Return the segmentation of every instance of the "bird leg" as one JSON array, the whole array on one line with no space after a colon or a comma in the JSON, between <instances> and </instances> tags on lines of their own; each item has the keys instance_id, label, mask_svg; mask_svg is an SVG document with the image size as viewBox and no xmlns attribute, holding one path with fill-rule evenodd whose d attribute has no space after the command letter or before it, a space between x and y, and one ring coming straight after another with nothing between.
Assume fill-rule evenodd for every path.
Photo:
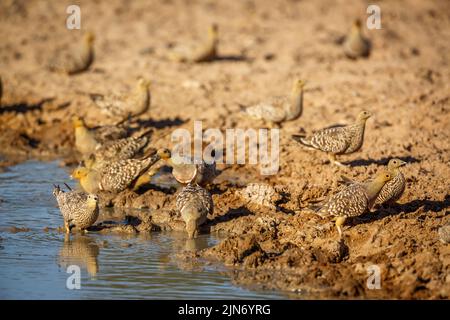
<instances>
[{"instance_id":1,"label":"bird leg","mask_svg":"<svg viewBox=\"0 0 450 320\"><path fill-rule=\"evenodd\" d=\"M343 235L341 227L344 225L346 218L347 217L338 217L336 220L335 224L338 230L338 231L340 238L342 238L342 234Z\"/></svg>"},{"instance_id":2,"label":"bird leg","mask_svg":"<svg viewBox=\"0 0 450 320\"><path fill-rule=\"evenodd\" d=\"M331 154L328 154L328 156L330 163L337 165L341 167L346 167L346 165L345 165L340 162L336 160L336 156L337 155L329 153Z\"/></svg>"},{"instance_id":3,"label":"bird leg","mask_svg":"<svg viewBox=\"0 0 450 320\"><path fill-rule=\"evenodd\" d=\"M68 221L64 221L64 227L66 231L66 233L70 234L70 228L69 223Z\"/></svg>"}]
</instances>

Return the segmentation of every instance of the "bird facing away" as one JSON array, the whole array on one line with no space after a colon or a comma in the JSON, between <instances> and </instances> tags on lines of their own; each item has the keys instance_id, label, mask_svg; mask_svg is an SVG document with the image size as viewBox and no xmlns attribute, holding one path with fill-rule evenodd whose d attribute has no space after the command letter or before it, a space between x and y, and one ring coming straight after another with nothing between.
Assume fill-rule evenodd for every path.
<instances>
[{"instance_id":1,"label":"bird facing away","mask_svg":"<svg viewBox=\"0 0 450 320\"><path fill-rule=\"evenodd\" d=\"M47 66L50 71L59 72L71 75L85 71L90 67L93 62L94 58L94 48L93 46L95 38L94 34L92 32L88 32L84 34L81 45L73 50L66 50L56 53L48 62Z\"/></svg>"},{"instance_id":2,"label":"bird facing away","mask_svg":"<svg viewBox=\"0 0 450 320\"><path fill-rule=\"evenodd\" d=\"M93 129L87 127L83 118L77 117L73 117L73 123L75 134L75 146L77 150L83 155L89 155L95 152L95 150L101 146L105 141L113 139L118 139L126 137L127 133L127 129L116 126L104 126Z\"/></svg>"},{"instance_id":3,"label":"bird facing away","mask_svg":"<svg viewBox=\"0 0 450 320\"><path fill-rule=\"evenodd\" d=\"M371 45L369 40L363 36L362 31L362 24L360 20L355 20L352 26L350 33L347 35L343 44L343 49L345 54L348 58L355 59L359 57L368 57L370 53L370 49Z\"/></svg>"},{"instance_id":4,"label":"bird facing away","mask_svg":"<svg viewBox=\"0 0 450 320\"><path fill-rule=\"evenodd\" d=\"M194 161L190 157L184 156L176 156L172 155L166 162L172 167L172 174L177 181L182 184L195 183L200 185L205 186L212 183L214 179L217 175L216 169L216 165L215 161L208 163L201 159Z\"/></svg>"},{"instance_id":5,"label":"bird facing away","mask_svg":"<svg viewBox=\"0 0 450 320\"><path fill-rule=\"evenodd\" d=\"M71 227L75 226L83 230L93 225L96 221L99 215L98 198L95 194L75 191L70 190L67 192L62 191L59 186L54 185L53 194L56 198L59 207L64 220L65 232L70 233Z\"/></svg>"},{"instance_id":6,"label":"bird facing away","mask_svg":"<svg viewBox=\"0 0 450 320\"><path fill-rule=\"evenodd\" d=\"M150 141L150 136L153 130L148 130L136 137L129 137L111 141L104 144L97 148L94 153L89 156L85 161L85 164L88 169L99 169L114 161L125 160L134 158L143 152L143 151L148 145Z\"/></svg>"},{"instance_id":7,"label":"bird facing away","mask_svg":"<svg viewBox=\"0 0 450 320\"><path fill-rule=\"evenodd\" d=\"M364 136L366 121L371 115L371 113L367 111L363 111L358 114L355 123L345 126L334 126L326 128L313 132L311 135L307 136L299 134L292 136L294 140L307 147L322 151L327 153L329 158L330 162L340 166L345 166L336 160L336 155L347 154L353 153L357 151L362 147L364 140Z\"/></svg>"},{"instance_id":8,"label":"bird facing away","mask_svg":"<svg viewBox=\"0 0 450 320\"><path fill-rule=\"evenodd\" d=\"M396 202L401 197L405 190L406 186L406 180L403 174L399 168L407 163L397 158L395 158L390 160L387 166L387 170L393 177L393 179L387 182L381 190L379 194L374 202L374 205L379 205L387 203L392 204ZM347 185L354 183L354 181L345 176L341 176L343 182Z\"/></svg>"},{"instance_id":9,"label":"bird facing away","mask_svg":"<svg viewBox=\"0 0 450 320\"><path fill-rule=\"evenodd\" d=\"M184 187L177 196L176 201L176 207L186 224L186 230L189 238L192 239L197 235L199 226L206 221L208 213L213 213L213 203L212 198L209 192L195 183L191 183Z\"/></svg>"},{"instance_id":10,"label":"bird facing away","mask_svg":"<svg viewBox=\"0 0 450 320\"><path fill-rule=\"evenodd\" d=\"M316 212L319 215L323 217L331 216L337 218L335 223L340 236L342 237L342 232L341 227L345 222L346 218L359 216L372 206L384 185L393 178L392 174L387 171L384 171L376 175L375 179L362 183L357 182L344 187L340 191L329 198Z\"/></svg>"},{"instance_id":11,"label":"bird facing away","mask_svg":"<svg viewBox=\"0 0 450 320\"><path fill-rule=\"evenodd\" d=\"M100 108L103 113L113 117L118 117L122 119L137 117L149 111L151 104L151 94L150 90L151 82L148 80L140 78L137 83L136 87L130 93L118 95L113 94L109 95L105 95L91 94L90 96L93 102Z\"/></svg>"},{"instance_id":12,"label":"bird facing away","mask_svg":"<svg viewBox=\"0 0 450 320\"><path fill-rule=\"evenodd\" d=\"M76 168L72 173L71 177L79 180L82 188L87 192L96 193L94 192L103 191L117 193L129 188L136 190L143 184L150 181L150 176L145 174L150 168L154 164L166 154L166 149L160 149L156 154L139 159L131 159L116 161L98 170L94 169L89 169L83 166Z\"/></svg>"},{"instance_id":13,"label":"bird facing away","mask_svg":"<svg viewBox=\"0 0 450 320\"><path fill-rule=\"evenodd\" d=\"M253 118L267 121L271 123L280 123L284 121L288 121L297 119L301 115L303 107L303 89L305 82L301 80L295 80L293 84L290 96L282 96L274 97L271 99L249 107L245 109L246 113Z\"/></svg>"},{"instance_id":14,"label":"bird facing away","mask_svg":"<svg viewBox=\"0 0 450 320\"><path fill-rule=\"evenodd\" d=\"M179 62L197 63L202 62L207 62L212 61L217 58L218 38L218 26L215 24L211 24L208 29L208 36L206 42L201 45L194 48L190 47L179 48L179 50L172 52L169 57L173 60Z\"/></svg>"}]
</instances>

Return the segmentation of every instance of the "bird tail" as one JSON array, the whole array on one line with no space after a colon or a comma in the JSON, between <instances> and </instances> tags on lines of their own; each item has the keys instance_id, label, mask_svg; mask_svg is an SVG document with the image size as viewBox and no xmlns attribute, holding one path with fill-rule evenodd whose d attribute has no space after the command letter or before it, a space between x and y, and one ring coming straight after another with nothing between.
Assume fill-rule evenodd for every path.
<instances>
[{"instance_id":1,"label":"bird tail","mask_svg":"<svg viewBox=\"0 0 450 320\"><path fill-rule=\"evenodd\" d=\"M53 190L53 194L56 198L61 192L61 190L59 185L57 185L53 184L54 189Z\"/></svg>"},{"instance_id":2,"label":"bird tail","mask_svg":"<svg viewBox=\"0 0 450 320\"><path fill-rule=\"evenodd\" d=\"M305 146L310 147L312 147L311 143L308 140L305 134L294 134L296 135L292 135L293 140L294 140Z\"/></svg>"},{"instance_id":3,"label":"bird tail","mask_svg":"<svg viewBox=\"0 0 450 320\"><path fill-rule=\"evenodd\" d=\"M247 106L243 105L239 103L238 104L240 111L245 113L247 109Z\"/></svg>"},{"instance_id":4,"label":"bird tail","mask_svg":"<svg viewBox=\"0 0 450 320\"><path fill-rule=\"evenodd\" d=\"M146 137L144 136L149 136L149 138L150 138L154 131L153 129L148 129L138 135L136 136L139 138Z\"/></svg>"},{"instance_id":5,"label":"bird tail","mask_svg":"<svg viewBox=\"0 0 450 320\"><path fill-rule=\"evenodd\" d=\"M353 183L354 183L354 181L350 179L350 178L343 175L341 175L340 178L341 179L337 181L339 182L337 183L345 185L349 185Z\"/></svg>"}]
</instances>

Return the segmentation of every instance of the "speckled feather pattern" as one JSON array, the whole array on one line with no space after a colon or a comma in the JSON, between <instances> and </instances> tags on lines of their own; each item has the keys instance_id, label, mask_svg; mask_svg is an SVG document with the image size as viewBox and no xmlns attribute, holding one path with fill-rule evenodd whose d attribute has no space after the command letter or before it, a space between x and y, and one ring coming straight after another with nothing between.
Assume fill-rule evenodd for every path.
<instances>
[{"instance_id":1,"label":"speckled feather pattern","mask_svg":"<svg viewBox=\"0 0 450 320\"><path fill-rule=\"evenodd\" d=\"M315 132L310 136L301 140L306 144L309 145L316 149L326 152L329 152L335 154L346 154L358 151L362 146L364 139L365 123L357 123L351 125L345 126L326 128Z\"/></svg>"},{"instance_id":2,"label":"speckled feather pattern","mask_svg":"<svg viewBox=\"0 0 450 320\"><path fill-rule=\"evenodd\" d=\"M342 189L342 190L331 197L317 212L317 213L322 216L353 217L358 216L365 212L368 207L369 203L369 199L364 185L359 183L355 183Z\"/></svg>"},{"instance_id":3,"label":"speckled feather pattern","mask_svg":"<svg viewBox=\"0 0 450 320\"><path fill-rule=\"evenodd\" d=\"M93 45L88 43L83 39L82 46L69 51L65 50L56 52L49 60L47 64L48 69L53 71L64 72L69 74L73 74L78 73L84 71L89 68L92 63L94 59L94 52Z\"/></svg>"},{"instance_id":4,"label":"speckled feather pattern","mask_svg":"<svg viewBox=\"0 0 450 320\"><path fill-rule=\"evenodd\" d=\"M290 102L290 100L286 97L279 96L271 98L267 101L257 104L246 109L246 113L252 117L256 119L266 120L277 123L285 120L287 116L287 112L286 111Z\"/></svg>"},{"instance_id":5,"label":"speckled feather pattern","mask_svg":"<svg viewBox=\"0 0 450 320\"><path fill-rule=\"evenodd\" d=\"M115 192L119 192L125 190L129 186L141 175L146 171L155 163L161 158L157 155L144 159L130 159L118 161L104 167L101 173L101 177L99 185L101 190Z\"/></svg>"},{"instance_id":6,"label":"speckled feather pattern","mask_svg":"<svg viewBox=\"0 0 450 320\"><path fill-rule=\"evenodd\" d=\"M146 86L138 85L130 94L114 95L104 95L93 98L94 103L105 113L109 115L114 116L125 117L129 115L132 116L137 116L142 114L148 110L150 106L151 102L151 96L149 91Z\"/></svg>"},{"instance_id":7,"label":"speckled feather pattern","mask_svg":"<svg viewBox=\"0 0 450 320\"><path fill-rule=\"evenodd\" d=\"M135 157L149 142L149 137L129 137L110 142L105 144L98 149L95 153L95 159L98 166L103 166L110 161L117 161L131 159Z\"/></svg>"},{"instance_id":8,"label":"speckled feather pattern","mask_svg":"<svg viewBox=\"0 0 450 320\"><path fill-rule=\"evenodd\" d=\"M96 140L97 140L102 143L106 143L112 140L123 139L121 138L126 138L128 134L127 129L123 127L111 125L108 125L104 126L98 127L94 129L94 133Z\"/></svg>"},{"instance_id":9,"label":"speckled feather pattern","mask_svg":"<svg viewBox=\"0 0 450 320\"><path fill-rule=\"evenodd\" d=\"M199 213L199 216L204 216L205 220L208 213L213 213L213 203L212 198L209 192L205 189L196 184L189 184L183 188L177 196L176 201L176 207L183 217L184 209L188 207L193 207L197 209Z\"/></svg>"},{"instance_id":10,"label":"speckled feather pattern","mask_svg":"<svg viewBox=\"0 0 450 320\"><path fill-rule=\"evenodd\" d=\"M89 227L95 223L98 217L99 211L98 205L95 206L88 204L88 193L76 191L65 192L55 187L54 194L55 196L62 215L65 221L66 221L70 224L82 229Z\"/></svg>"},{"instance_id":11,"label":"speckled feather pattern","mask_svg":"<svg viewBox=\"0 0 450 320\"><path fill-rule=\"evenodd\" d=\"M384 185L375 201L375 204L382 204L388 202L394 202L398 200L402 195L405 190L406 186L406 180L403 174L398 170L397 173L392 180L389 181Z\"/></svg>"}]
</instances>

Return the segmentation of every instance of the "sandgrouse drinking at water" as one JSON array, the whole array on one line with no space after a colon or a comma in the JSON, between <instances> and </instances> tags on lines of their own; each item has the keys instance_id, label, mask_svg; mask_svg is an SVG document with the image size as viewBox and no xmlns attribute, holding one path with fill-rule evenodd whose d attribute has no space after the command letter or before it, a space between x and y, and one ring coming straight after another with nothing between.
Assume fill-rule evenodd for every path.
<instances>
[{"instance_id":1,"label":"sandgrouse drinking at water","mask_svg":"<svg viewBox=\"0 0 450 320\"><path fill-rule=\"evenodd\" d=\"M84 34L81 45L73 50L65 50L56 52L50 59L47 64L47 68L51 71L59 72L71 75L85 71L90 67L94 60L94 46L93 46L95 38L94 33L88 32Z\"/></svg>"},{"instance_id":2,"label":"sandgrouse drinking at water","mask_svg":"<svg viewBox=\"0 0 450 320\"><path fill-rule=\"evenodd\" d=\"M169 58L175 61L180 62L186 62L193 63L206 62L214 60L217 56L217 51L219 39L218 38L218 26L215 24L211 24L208 29L208 36L206 42L199 46L191 47L180 47L175 49L169 56Z\"/></svg>"},{"instance_id":3,"label":"sandgrouse drinking at water","mask_svg":"<svg viewBox=\"0 0 450 320\"><path fill-rule=\"evenodd\" d=\"M112 117L117 117L122 120L137 117L149 111L151 104L151 90L150 92L151 81L141 78L140 78L137 83L136 87L130 93L118 95L114 94L109 95L91 94L90 96L92 100L100 109L104 113Z\"/></svg>"},{"instance_id":4,"label":"sandgrouse drinking at water","mask_svg":"<svg viewBox=\"0 0 450 320\"><path fill-rule=\"evenodd\" d=\"M331 163L342 166L345 166L336 160L336 155L347 154L353 153L359 150L363 144L366 121L371 115L371 113L367 111L361 111L358 116L355 123L345 126L334 126L316 131L308 136L298 134L291 137L296 141L307 147L322 151L327 153Z\"/></svg>"},{"instance_id":5,"label":"sandgrouse drinking at water","mask_svg":"<svg viewBox=\"0 0 450 320\"><path fill-rule=\"evenodd\" d=\"M244 110L251 117L257 119L266 121L272 124L278 124L287 121L295 120L301 115L303 107L303 89L305 82L301 80L295 80L293 84L290 96L278 96L249 107Z\"/></svg>"},{"instance_id":6,"label":"sandgrouse drinking at water","mask_svg":"<svg viewBox=\"0 0 450 320\"><path fill-rule=\"evenodd\" d=\"M74 226L83 230L91 226L96 222L99 213L98 198L95 194L69 190L68 192L63 192L59 186L54 186L53 194L56 198L59 207L64 220L65 231L70 234L70 229Z\"/></svg>"},{"instance_id":7,"label":"sandgrouse drinking at water","mask_svg":"<svg viewBox=\"0 0 450 320\"><path fill-rule=\"evenodd\" d=\"M360 20L355 20L352 26L350 33L346 37L343 44L343 49L345 54L348 58L355 59L359 57L369 57L371 45L369 40L363 36L362 31L362 24Z\"/></svg>"},{"instance_id":8,"label":"sandgrouse drinking at water","mask_svg":"<svg viewBox=\"0 0 450 320\"><path fill-rule=\"evenodd\" d=\"M129 159L116 161L99 169L92 169L82 166L75 169L72 174L72 178L78 179L82 188L88 192L95 193L99 191L105 191L115 193L117 193L129 188L136 190L142 185L149 182L150 178L149 174L146 174L151 167L163 157L166 157L167 149L160 149L157 153L151 156L145 156L141 159Z\"/></svg>"},{"instance_id":9,"label":"sandgrouse drinking at water","mask_svg":"<svg viewBox=\"0 0 450 320\"><path fill-rule=\"evenodd\" d=\"M387 182L391 181L393 177L392 174L387 171L383 171L370 181L362 183L356 182L346 186L337 193L329 198L325 203L316 210L317 214L323 217L331 216L337 218L335 223L340 236L342 237L342 232L341 228L345 222L347 218L359 216L372 207L380 192Z\"/></svg>"},{"instance_id":10,"label":"sandgrouse drinking at water","mask_svg":"<svg viewBox=\"0 0 450 320\"><path fill-rule=\"evenodd\" d=\"M189 238L191 239L196 236L200 225L206 222L208 213L213 213L213 203L212 198L209 192L195 183L190 183L180 191L176 199L176 206L186 224L186 230Z\"/></svg>"}]
</instances>

